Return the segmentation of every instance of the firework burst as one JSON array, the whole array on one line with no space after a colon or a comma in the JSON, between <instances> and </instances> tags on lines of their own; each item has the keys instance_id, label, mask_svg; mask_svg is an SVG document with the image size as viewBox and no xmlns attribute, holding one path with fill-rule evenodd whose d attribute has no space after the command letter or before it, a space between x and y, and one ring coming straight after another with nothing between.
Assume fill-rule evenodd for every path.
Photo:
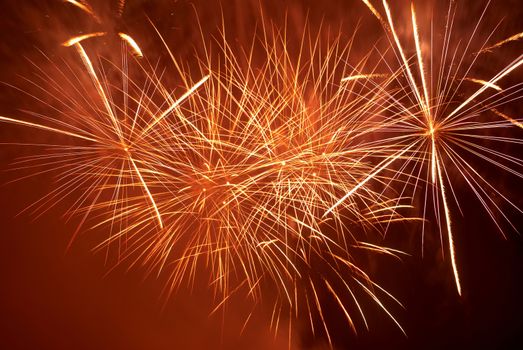
<instances>
[{"instance_id":1,"label":"firework burst","mask_svg":"<svg viewBox=\"0 0 523 350\"><path fill-rule=\"evenodd\" d=\"M355 60L352 48L359 37L357 29L349 39L340 31L311 30L307 21L298 36L262 18L251 42L238 44L227 36L224 24L218 37L206 42L203 32L192 62L179 60L153 25L177 74L173 74L150 62L147 54L128 32L104 30L104 20L86 2L67 0L68 4L93 19L103 29L72 37L63 44L68 51L63 62L44 56L50 70L34 64L37 78L26 82L38 91L19 90L44 107L45 113L29 112L21 119L0 115L0 121L57 135L59 142L37 146L43 150L18 161L16 169L28 168L57 174L57 187L30 207L42 211L68 196L74 200L67 214L80 217L77 232L101 229L108 233L98 249L118 247L118 262L145 266L147 273L168 275L167 296L183 285L193 283L204 269L218 301L216 311L240 290L256 303L275 295L271 325L276 331L284 320L306 318L313 333L321 333L333 345L324 300L336 305L354 333L360 323L369 328L359 297L368 297L403 330L386 307L385 300L400 303L372 279L357 258L361 254L379 253L398 258L404 253L383 246L371 238L384 235L392 222L414 220L400 214L414 206L421 212L424 238L426 222L434 218L449 256L458 293L462 293L453 230L454 206L460 207L457 178L471 190L503 234L503 220L513 226L493 193L521 214L521 209L497 188L478 161L521 179L523 164L515 149L521 146L521 120L508 115L502 107L523 97L521 82L504 83L523 63L521 55L489 77L472 75L483 56L522 38L520 33L493 44L477 39L479 22L466 42L455 42L453 26L456 8L452 2L444 19L441 42L433 34L429 43L413 3L410 8L411 45L407 45L386 0L380 8L363 1L383 26L389 43L383 51L373 47ZM110 57L100 55L97 44L104 37L116 54ZM118 2L117 17L125 12L125 1ZM510 151L501 150L501 145L510 145Z\"/></svg>"},{"instance_id":2,"label":"firework burst","mask_svg":"<svg viewBox=\"0 0 523 350\"><path fill-rule=\"evenodd\" d=\"M171 272L173 287L180 283L184 274L194 275L198 261L203 261L212 269L213 283L224 295L230 295L230 280L245 283L250 294L256 295L259 284L279 285L282 297L293 313L304 298L307 310L315 309L329 338L316 288L328 289L343 309L349 323L354 328L354 324L343 300L354 298L353 287L362 290L382 306L375 294L383 292L355 263L350 252L357 248L394 255L392 250L362 242L357 227L382 231L381 224L404 219L396 212L402 205L397 197L390 199L382 191L359 182L372 170L373 161L386 158L388 153L368 141L378 122L381 127L388 121L380 115L388 108L382 100L384 85L348 82L347 77L362 75L348 64L351 43L340 45L340 36L325 39L329 45L321 46L321 37L305 29L302 41L295 52L286 40L288 34L270 26L262 28L248 52L234 51L224 35L218 43L221 48L216 58L208 52L200 64L202 72L211 72L209 80L198 94L193 94L168 123L163 124L146 140L157 152L155 170L157 204L169 223L160 240L148 238L137 243L150 250L148 257L161 267L170 261L175 261ZM360 191L328 215L324 215L340 196L358 186ZM330 271L314 282L310 274L320 271L319 262ZM355 65L362 69L366 66L363 60ZM182 242L182 252L172 247ZM368 76L373 76L375 67L371 66ZM336 281L325 279L330 274Z\"/></svg>"},{"instance_id":3,"label":"firework burst","mask_svg":"<svg viewBox=\"0 0 523 350\"><path fill-rule=\"evenodd\" d=\"M398 177L408 177L399 193L405 193L406 188L412 185L412 198L416 197L420 187L425 187L421 205L423 217L427 217L428 202L431 196L435 215L440 231L443 245L445 236L458 294L462 293L455 250L451 210L449 201L453 198L459 208L459 201L455 189L458 176L470 188L499 229L504 234L500 220L504 220L516 229L493 196L498 196L521 214L521 209L499 190L481 170L484 165L476 165L478 159L501 171L505 171L520 179L522 162L519 156L499 150L501 145L506 144L516 148L522 143L519 137L505 136L502 132L522 124L517 120L496 110L501 107L522 98L522 85L520 81L502 88L498 84L523 64L523 57L519 56L490 78L484 79L469 76L480 59L479 55L518 39L519 34L488 47L485 41L477 52L472 49L477 45L478 29L487 6L468 40L463 43L455 41L453 28L457 5L451 2L444 21L441 42L423 40L419 27L414 3L410 5L411 30L414 44L411 50L405 48L398 34L389 4L383 0L384 16L368 1L364 2L380 22L388 35L403 74L397 75L397 86L404 91L402 97L391 96L394 115L408 115L410 118L399 118L394 126L383 130L385 147L395 150L385 165L379 167L363 181L371 180L373 176L387 170L396 169ZM353 194L354 190L349 192L337 202L333 209ZM410 59L409 52L414 52ZM403 162L399 167L396 162Z\"/></svg>"},{"instance_id":4,"label":"firework burst","mask_svg":"<svg viewBox=\"0 0 523 350\"><path fill-rule=\"evenodd\" d=\"M125 41L120 64L101 56L93 60L95 40L106 32L96 32L73 37L63 45L76 49L81 64L51 62L54 72L48 73L36 66L43 80L30 83L46 92L53 115L31 113L34 120L29 121L0 116L1 121L59 134L76 141L62 145L46 146L45 153L20 160L20 167L42 167L59 172L57 188L32 206L47 208L68 193L75 199L68 214L81 216L79 229L105 227L110 234L98 247L119 246L119 259L144 264L149 272L166 270L171 279L166 292L170 294L184 281L194 280L199 265L208 269L210 282L219 296L219 307L241 288L256 301L261 300L263 286L278 290L272 324L277 330L283 310L289 310L289 319L307 314L313 332L321 330L331 342L320 294L324 289L341 308L351 328L356 331L353 309L368 326L356 295L367 295L392 318L378 295L395 299L358 266L352 254L354 250L397 256L402 253L367 241L361 233L366 231L381 232L391 222L404 219L397 211L405 206L395 194L361 180L374 170L373 162L388 161L389 152L378 143L369 142L375 129L396 123L394 118L383 116L390 109L386 97L394 93L386 89L396 75L375 71L381 62L371 62L372 50L362 59L350 65L353 38L343 45L341 33L324 37L305 28L299 45L290 45L285 31L264 22L248 49L233 48L224 33L205 48L195 70L172 61L181 75L181 86L170 88L162 82L163 72L147 61L135 40L125 34L118 36ZM358 189L355 195L332 208L343 194ZM384 184L391 180L375 173L372 182ZM188 77L198 75L201 79L195 83ZM90 7L80 8L92 15ZM380 78L380 84L368 82ZM42 103L38 95L29 95Z\"/></svg>"}]
</instances>

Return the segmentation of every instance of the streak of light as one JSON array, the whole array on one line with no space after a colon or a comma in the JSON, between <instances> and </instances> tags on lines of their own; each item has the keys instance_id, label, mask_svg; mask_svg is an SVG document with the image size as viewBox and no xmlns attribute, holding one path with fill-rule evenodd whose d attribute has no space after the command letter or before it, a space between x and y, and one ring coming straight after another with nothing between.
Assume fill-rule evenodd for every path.
<instances>
[{"instance_id":1,"label":"streak of light","mask_svg":"<svg viewBox=\"0 0 523 350\"><path fill-rule=\"evenodd\" d=\"M140 48L137 43L132 37L127 34L119 32L118 34L122 40L123 40L129 44L129 45L133 50L137 57L143 57L143 54Z\"/></svg>"},{"instance_id":2,"label":"streak of light","mask_svg":"<svg viewBox=\"0 0 523 350\"><path fill-rule=\"evenodd\" d=\"M464 78L464 80L468 81L485 86L493 89L498 91L502 91L503 90L500 86L490 82L484 80L473 78Z\"/></svg>"},{"instance_id":3,"label":"streak of light","mask_svg":"<svg viewBox=\"0 0 523 350\"><path fill-rule=\"evenodd\" d=\"M10 118L8 117L0 116L0 121L8 122L8 123L21 125L53 132L74 137L85 140L98 143L99 141L96 139L68 131L63 130L36 123Z\"/></svg>"},{"instance_id":4,"label":"streak of light","mask_svg":"<svg viewBox=\"0 0 523 350\"><path fill-rule=\"evenodd\" d=\"M83 41L90 38L99 37L103 36L107 34L106 32L92 32L94 33L90 33L82 35L76 36L70 39L63 43L63 46L69 47L78 44Z\"/></svg>"},{"instance_id":5,"label":"streak of light","mask_svg":"<svg viewBox=\"0 0 523 350\"><path fill-rule=\"evenodd\" d=\"M494 48L495 49L500 47L510 42L517 41L523 38L523 32L519 33L518 33L491 46L484 48L477 53L481 53L492 52Z\"/></svg>"}]
</instances>

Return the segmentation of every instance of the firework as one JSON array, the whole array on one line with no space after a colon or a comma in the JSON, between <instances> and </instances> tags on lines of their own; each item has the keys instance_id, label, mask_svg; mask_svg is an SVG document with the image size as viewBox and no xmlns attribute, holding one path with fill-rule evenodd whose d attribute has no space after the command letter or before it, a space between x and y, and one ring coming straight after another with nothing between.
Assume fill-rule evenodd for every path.
<instances>
[{"instance_id":1,"label":"firework","mask_svg":"<svg viewBox=\"0 0 523 350\"><path fill-rule=\"evenodd\" d=\"M181 77L182 85L174 88L164 84L156 67L149 63L135 40L127 34L118 33L125 44L120 65L102 56L92 60L96 39L107 35L101 31L73 37L63 44L77 51L80 64L51 62L54 71L51 75L38 68L44 80L32 82L36 86L46 86L56 115L32 115L39 120L29 121L0 116L1 121L63 135L77 141L45 148L47 152L21 160L21 166L32 167L46 166L51 171L59 171L58 188L33 206L46 207L66 193L73 193L74 203L68 214L81 216L81 228L106 228L109 235L98 247L119 246L119 261L144 264L149 272L165 271L170 277L169 294L184 282L194 280L200 266L207 268L210 282L220 297L219 307L241 288L256 301L261 300L263 287L278 290L272 325L277 330L283 310L289 310L289 318L307 315L313 332L322 331L331 340L320 297L320 290L326 290L339 306L351 327L355 332L354 309L368 328L357 295L367 295L397 323L378 296L393 297L370 278L356 262L352 254L354 250L398 256L399 252L366 241L361 231L381 231L392 222L405 219L397 211L404 207L401 199L364 180L374 169L373 162L388 161L389 150L370 140L375 129L396 123L397 116L384 116L392 108L384 97L395 94L392 89L385 90L394 79L395 73L376 72L379 62L369 63L372 50L362 60L349 64L352 39L342 44L341 34L324 37L305 28L298 49L290 45L285 31L265 22L247 50L232 47L225 34L212 45L218 50L205 49L195 69L178 64L168 49ZM356 193L334 207L335 202L346 192ZM391 180L374 173L373 182L384 183ZM91 7L79 7L94 16ZM190 76L198 76L200 80L192 82Z\"/></svg>"},{"instance_id":2,"label":"firework","mask_svg":"<svg viewBox=\"0 0 523 350\"><path fill-rule=\"evenodd\" d=\"M390 199L380 190L361 182L373 168L372 162L389 154L368 141L377 124L386 126L388 118L380 116L387 108L382 99L386 78L380 85L352 82L345 77L361 75L348 65L341 69L342 62L350 62L350 42L342 46L339 36L325 39L330 45L320 46L321 37L306 30L296 55L292 57L286 32L278 33L275 27L267 26L252 40L264 43L259 52L253 44L248 52L234 51L224 35L218 57L207 53L201 63L201 72L211 72L211 76L200 92L190 96L177 115L147 139L161 161L155 168L157 203L167 224L161 239L150 236L137 241L149 261L161 267L171 261L172 289L187 275L194 276L198 261L204 261L212 271L212 283L227 297L238 283L230 284L234 280L244 283L251 294L257 294L258 285L277 285L286 304L295 314L302 298L308 310L315 309L321 320L320 324L329 336L316 288L327 289L343 309L351 328L355 329L347 307L347 300L358 305L354 297L354 288L369 295L383 308L375 293L384 293L356 264L350 253L356 248L391 254L387 248L365 244L356 238L361 225L370 230L383 230L380 224L404 219L395 212L401 206L399 198ZM324 214L341 195L357 186L359 192L334 210ZM368 77L377 76L370 67Z\"/></svg>"},{"instance_id":3,"label":"firework","mask_svg":"<svg viewBox=\"0 0 523 350\"><path fill-rule=\"evenodd\" d=\"M389 45L384 49L372 48L355 59L351 47L359 39L357 30L349 39L340 31L335 34L311 30L307 21L296 39L286 26L279 27L264 19L249 43L236 44L221 27L220 35L207 43L202 32L192 62L180 60L152 23L177 74L159 68L129 33L106 30L104 21L86 2L67 0L69 4L104 28L72 37L63 44L68 56L62 61L45 57L50 70L35 64L38 79L28 81L38 93L20 90L45 107L43 113L31 112L21 119L0 115L0 121L57 135L57 142L18 162L18 168L32 168L57 174L57 188L31 206L44 211L67 195L74 201L66 214L80 217L77 232L100 229L107 233L98 249L118 248L118 262L144 266L148 273L168 275L167 296L205 273L218 301L216 311L240 291L257 303L275 296L271 325L276 331L283 320L306 319L313 333L324 335L333 345L324 300L337 304L349 327L356 333L359 323L370 328L359 298L368 297L402 329L387 307L386 301L400 302L373 280L357 258L359 252L384 254L398 259L403 253L372 240L385 234L391 222L417 220L401 215L404 209L418 208L423 220L422 241L426 223L434 218L450 259L458 294L462 293L452 220L457 220L452 205L459 206L456 176L469 187L503 233L501 220L511 221L491 194L499 195L509 206L522 211L489 180L476 159L521 179L521 158L502 149L500 145L519 146L522 140L499 132L520 132L522 121L507 114L502 107L523 97L521 83L504 83L523 63L521 55L489 78L471 74L484 55L521 39L520 33L491 45L476 39L479 23L466 43L460 44L453 39L454 6L451 2L442 29L443 40L427 42L414 3L410 8L411 45L407 45L386 0L382 10L366 0L362 0L383 26ZM98 44L105 39L113 55L99 55ZM125 1L118 1L117 17L125 12Z\"/></svg>"},{"instance_id":4,"label":"firework","mask_svg":"<svg viewBox=\"0 0 523 350\"><path fill-rule=\"evenodd\" d=\"M517 145L521 143L520 138L503 136L498 133L511 127L521 125L518 121L496 110L499 107L522 98L521 82L502 88L497 84L523 64L523 57L519 56L488 80L467 76L480 58L472 52L480 21L465 44L453 44L453 20L457 7L451 2L446 16L442 43L423 41L418 24L414 3L411 4L411 30L414 40L414 59L410 58L397 32L390 8L386 0L382 3L386 15L382 16L370 2L363 1L382 24L396 53L403 74L398 75L398 84L404 92L403 97L391 96L394 101L392 113L409 115L410 119L398 118L398 123L384 132L388 134L381 140L395 146L403 145L403 150L392 155L362 182L368 181L385 170L391 170L399 161L404 163L396 168L398 177L407 176L406 184L413 184L413 199L421 184L426 187L422 206L425 218L430 187L432 191L434 212L442 235L446 233L448 248L457 291L462 294L456 257L449 200L453 197L458 205L453 177L460 176L477 197L486 211L504 235L497 213L514 228L500 206L495 202L490 193L498 195L509 205L521 213L521 209L500 192L469 156L473 156L495 167L500 171L507 171L520 179L522 162L519 157L497 150L502 143ZM518 40L521 35L515 35L487 48L485 42L479 53L488 52L509 42ZM357 186L337 202L331 209L342 203L357 190ZM474 93L469 93L467 82L481 85ZM492 113L501 117L505 120L492 119ZM444 214L439 214L442 206Z\"/></svg>"}]
</instances>

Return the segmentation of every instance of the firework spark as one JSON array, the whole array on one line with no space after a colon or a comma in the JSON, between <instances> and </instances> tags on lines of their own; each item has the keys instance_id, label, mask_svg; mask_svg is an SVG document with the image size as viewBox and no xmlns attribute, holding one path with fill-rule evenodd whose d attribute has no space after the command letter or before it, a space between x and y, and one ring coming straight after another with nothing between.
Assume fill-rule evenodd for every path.
<instances>
[{"instance_id":1,"label":"firework spark","mask_svg":"<svg viewBox=\"0 0 523 350\"><path fill-rule=\"evenodd\" d=\"M88 3L82 1L72 0L64 0L64 2L68 3L78 8L83 11L89 15L98 22L100 22L100 20L92 8Z\"/></svg>"},{"instance_id":2,"label":"firework spark","mask_svg":"<svg viewBox=\"0 0 523 350\"><path fill-rule=\"evenodd\" d=\"M493 52L495 48L496 49L502 46L511 42L517 41L523 38L523 31L522 33L518 33L493 45L484 48L479 51L478 54L490 52Z\"/></svg>"}]
</instances>

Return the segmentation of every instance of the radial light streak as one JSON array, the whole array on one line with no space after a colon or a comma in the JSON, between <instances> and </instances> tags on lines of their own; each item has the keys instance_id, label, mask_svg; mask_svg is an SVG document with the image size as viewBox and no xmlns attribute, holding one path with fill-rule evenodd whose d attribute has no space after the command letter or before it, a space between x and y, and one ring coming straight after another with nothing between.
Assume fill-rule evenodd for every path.
<instances>
[{"instance_id":1,"label":"radial light streak","mask_svg":"<svg viewBox=\"0 0 523 350\"><path fill-rule=\"evenodd\" d=\"M145 127L139 136L140 137L144 135L153 128L157 124L161 121L181 104L185 100L190 96L197 90L209 79L210 75L206 75L190 88L179 98L173 103L163 112L159 116L154 118L154 121L150 123L147 127Z\"/></svg>"},{"instance_id":2,"label":"radial light streak","mask_svg":"<svg viewBox=\"0 0 523 350\"><path fill-rule=\"evenodd\" d=\"M144 190L146 191L147 195L149 198L156 214L156 216L158 220L160 228L163 228L163 223L160 212L159 211L155 201L141 173L134 160L127 149L125 149L128 154L128 158L132 165L143 186Z\"/></svg>"},{"instance_id":3,"label":"radial light streak","mask_svg":"<svg viewBox=\"0 0 523 350\"><path fill-rule=\"evenodd\" d=\"M117 133L120 143L123 143L123 137L121 128L119 123L115 115L112 107L104 89L98 76L89 57L80 42L76 42L75 45L80 56L82 61L84 64L101 99L106 109L107 114L109 115L112 123Z\"/></svg>"},{"instance_id":4,"label":"radial light streak","mask_svg":"<svg viewBox=\"0 0 523 350\"><path fill-rule=\"evenodd\" d=\"M454 244L454 240L452 230L452 225L451 221L450 212L446 196L446 193L441 170L440 163L437 157L436 159L437 170L442 199L443 205L444 206L445 220L447 228L449 249L451 258L451 263L452 267L457 290L458 294L461 295L462 293L460 280L456 260L456 256Z\"/></svg>"},{"instance_id":5,"label":"radial light streak","mask_svg":"<svg viewBox=\"0 0 523 350\"><path fill-rule=\"evenodd\" d=\"M509 74L523 64L523 54L522 56L506 67L494 77L485 84L478 90L449 114L445 119L449 119L454 116L469 104L477 97L493 85L494 85L500 80Z\"/></svg>"},{"instance_id":6,"label":"radial light streak","mask_svg":"<svg viewBox=\"0 0 523 350\"><path fill-rule=\"evenodd\" d=\"M27 126L31 128L35 128L53 132L85 140L93 142L99 142L98 140L90 137L71 132L48 126L21 120L11 118L2 116L0 116L0 121L6 122L8 123L20 125Z\"/></svg>"},{"instance_id":7,"label":"radial light streak","mask_svg":"<svg viewBox=\"0 0 523 350\"><path fill-rule=\"evenodd\" d=\"M425 113L429 127L430 131L431 138L434 139L434 124L432 119L431 112L429 93L426 80L420 41L418 25L417 24L414 3L411 3L411 15L412 25L416 50L416 54L418 61L419 74L421 78L422 83L422 87L425 99L425 106L426 108ZM387 16L391 24L392 29L392 22L390 18L390 14L391 13L387 12ZM414 86L416 86L415 82L413 81ZM397 41L398 45L399 48L399 41ZM384 4L386 4L385 0L384 0ZM401 56L404 57L404 55Z\"/></svg>"},{"instance_id":8,"label":"radial light streak","mask_svg":"<svg viewBox=\"0 0 523 350\"><path fill-rule=\"evenodd\" d=\"M355 186L347 193L342 197L332 206L325 212L323 216L325 216L332 212L333 210L341 204L369 181L373 179L385 169L386 169L393 163L417 144L414 143L408 147L404 149L400 152L384 160L383 163L378 166L376 170L373 171L367 176L362 180L358 182L356 186Z\"/></svg>"}]
</instances>

